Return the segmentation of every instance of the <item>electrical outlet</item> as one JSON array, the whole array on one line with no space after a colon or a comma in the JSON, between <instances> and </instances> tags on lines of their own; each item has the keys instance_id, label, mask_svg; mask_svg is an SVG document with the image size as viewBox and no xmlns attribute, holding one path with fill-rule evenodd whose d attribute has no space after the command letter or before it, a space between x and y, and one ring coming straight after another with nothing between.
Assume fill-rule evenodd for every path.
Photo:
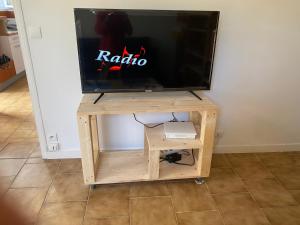
<instances>
[{"instance_id":1,"label":"electrical outlet","mask_svg":"<svg viewBox=\"0 0 300 225\"><path fill-rule=\"evenodd\" d=\"M58 141L57 134L55 133L51 134L49 134L48 137L48 143L58 143Z\"/></svg>"},{"instance_id":2,"label":"electrical outlet","mask_svg":"<svg viewBox=\"0 0 300 225\"><path fill-rule=\"evenodd\" d=\"M59 151L59 143L49 143L48 146L48 151L51 152L55 152Z\"/></svg>"}]
</instances>

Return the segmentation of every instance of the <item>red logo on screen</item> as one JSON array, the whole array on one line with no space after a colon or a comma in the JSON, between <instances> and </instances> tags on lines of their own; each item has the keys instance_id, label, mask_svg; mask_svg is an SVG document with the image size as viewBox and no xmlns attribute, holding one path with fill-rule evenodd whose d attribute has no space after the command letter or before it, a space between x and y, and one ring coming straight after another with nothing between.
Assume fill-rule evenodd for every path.
<instances>
[{"instance_id":1,"label":"red logo on screen","mask_svg":"<svg viewBox=\"0 0 300 225\"><path fill-rule=\"evenodd\" d=\"M141 57L146 54L146 49L142 46L141 45L139 53L133 54L129 53L125 46L123 50L122 55L114 55L112 56L110 51L100 50L99 49L99 54L96 60L101 62L100 67L96 70L100 71L104 71L103 70L107 64L109 65L108 70L109 71L120 71L125 64L127 67L136 65L139 66L144 66L147 64L147 60ZM115 65L111 65L111 63L117 64Z\"/></svg>"}]
</instances>

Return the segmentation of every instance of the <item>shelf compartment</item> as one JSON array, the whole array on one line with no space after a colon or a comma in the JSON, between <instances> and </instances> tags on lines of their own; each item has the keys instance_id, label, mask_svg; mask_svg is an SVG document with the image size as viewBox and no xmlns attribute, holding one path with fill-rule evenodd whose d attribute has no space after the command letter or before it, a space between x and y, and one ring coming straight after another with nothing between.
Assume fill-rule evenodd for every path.
<instances>
[{"instance_id":1,"label":"shelf compartment","mask_svg":"<svg viewBox=\"0 0 300 225\"><path fill-rule=\"evenodd\" d=\"M199 177L199 172L197 168L198 167L198 163L197 159L199 151L200 150L194 150L194 155L195 161L194 165L190 166L186 165L181 165L165 162L167 161L160 162L159 169L159 179L162 180L178 179ZM189 155L182 154L182 160L178 162L181 163L192 164L193 162L192 153L192 149L187 151L191 154Z\"/></svg>"},{"instance_id":2,"label":"shelf compartment","mask_svg":"<svg viewBox=\"0 0 300 225\"><path fill-rule=\"evenodd\" d=\"M174 164L171 164L167 162L162 162L160 163L159 180L163 180L182 179L199 177L199 173L197 169L197 164L196 164L192 166L186 166Z\"/></svg>"},{"instance_id":3,"label":"shelf compartment","mask_svg":"<svg viewBox=\"0 0 300 225\"><path fill-rule=\"evenodd\" d=\"M121 150L123 151L109 151L101 152L99 157L99 163L98 167L96 171L96 175L95 184L120 183L124 182L128 182L141 181L148 180L148 163L143 151L138 151L134 150L128 151Z\"/></svg>"},{"instance_id":4,"label":"shelf compartment","mask_svg":"<svg viewBox=\"0 0 300 225\"><path fill-rule=\"evenodd\" d=\"M164 130L163 125L153 128L145 128L145 133L148 143L149 151L157 151L168 150L173 149L171 150L189 149L193 149L193 148L197 149L201 148L201 144L199 132L200 130L199 126L195 126L195 131L196 129L197 134L195 139L166 139L165 135L164 134Z\"/></svg>"}]
</instances>

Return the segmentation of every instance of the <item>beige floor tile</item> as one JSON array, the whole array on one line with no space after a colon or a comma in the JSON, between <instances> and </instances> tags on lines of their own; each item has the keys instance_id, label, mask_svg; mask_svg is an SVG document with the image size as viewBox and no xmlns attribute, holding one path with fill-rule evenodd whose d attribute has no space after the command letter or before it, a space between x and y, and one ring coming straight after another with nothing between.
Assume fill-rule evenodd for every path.
<instances>
[{"instance_id":1,"label":"beige floor tile","mask_svg":"<svg viewBox=\"0 0 300 225\"><path fill-rule=\"evenodd\" d=\"M22 122L18 128L19 129L28 129L33 130L37 127L35 127L35 123L26 121Z\"/></svg>"},{"instance_id":2,"label":"beige floor tile","mask_svg":"<svg viewBox=\"0 0 300 225\"><path fill-rule=\"evenodd\" d=\"M59 171L59 173L67 173L82 172L82 168L81 159L64 159L63 161L62 159L61 165Z\"/></svg>"},{"instance_id":3,"label":"beige floor tile","mask_svg":"<svg viewBox=\"0 0 300 225\"><path fill-rule=\"evenodd\" d=\"M212 168L210 177L207 180L208 190L209 188L210 193L214 194L219 193L224 193L241 192L245 192L246 190L242 181L233 171L231 168Z\"/></svg>"},{"instance_id":4,"label":"beige floor tile","mask_svg":"<svg viewBox=\"0 0 300 225\"><path fill-rule=\"evenodd\" d=\"M213 198L209 194L205 185L198 185L193 182L192 182L186 181L188 182L178 182L168 183L168 189L170 190L172 197L173 203L175 208L175 212L201 211L215 209L215 206Z\"/></svg>"},{"instance_id":5,"label":"beige floor tile","mask_svg":"<svg viewBox=\"0 0 300 225\"><path fill-rule=\"evenodd\" d=\"M224 218L225 225L271 225L270 223L260 208L252 211L232 211L227 213L223 215L223 220Z\"/></svg>"},{"instance_id":6,"label":"beige floor tile","mask_svg":"<svg viewBox=\"0 0 300 225\"><path fill-rule=\"evenodd\" d=\"M12 182L15 177L16 176L7 176L1 177L0 175L0 198L1 196L1 195L5 193L11 185Z\"/></svg>"},{"instance_id":7,"label":"beige floor tile","mask_svg":"<svg viewBox=\"0 0 300 225\"><path fill-rule=\"evenodd\" d=\"M35 223L37 219L38 214L43 203L47 192L47 188L25 188L23 189L9 189L4 198L6 202L7 201L12 204L14 204L16 209L24 216L25 220L29 222L30 223Z\"/></svg>"},{"instance_id":8,"label":"beige floor tile","mask_svg":"<svg viewBox=\"0 0 300 225\"><path fill-rule=\"evenodd\" d=\"M0 137L0 151L4 149L4 148L7 144L7 143L3 141L5 140L4 138L2 143L1 139ZM0 136L1 138L1 134L0 132Z\"/></svg>"},{"instance_id":9,"label":"beige floor tile","mask_svg":"<svg viewBox=\"0 0 300 225\"><path fill-rule=\"evenodd\" d=\"M125 216L120 217L107 218L101 219L85 219L83 225L129 225L129 217Z\"/></svg>"},{"instance_id":10,"label":"beige floor tile","mask_svg":"<svg viewBox=\"0 0 300 225\"><path fill-rule=\"evenodd\" d=\"M225 154L213 154L212 159L212 168L218 168L231 167L231 166Z\"/></svg>"},{"instance_id":11,"label":"beige floor tile","mask_svg":"<svg viewBox=\"0 0 300 225\"><path fill-rule=\"evenodd\" d=\"M300 223L300 206L290 206L288 207L284 207L268 208L264 208L264 211L267 217L272 224L273 225L299 225Z\"/></svg>"},{"instance_id":12,"label":"beige floor tile","mask_svg":"<svg viewBox=\"0 0 300 225\"><path fill-rule=\"evenodd\" d=\"M230 162L233 167L248 167L253 166L261 164L260 163L259 159L257 158L255 154L249 153L239 153L237 154L226 154L226 155Z\"/></svg>"},{"instance_id":13,"label":"beige floor tile","mask_svg":"<svg viewBox=\"0 0 300 225\"><path fill-rule=\"evenodd\" d=\"M148 198L135 198L130 200L131 208L131 225L152 225L156 224L171 225L177 225L176 221L172 206L172 202L170 197L150 197Z\"/></svg>"},{"instance_id":14,"label":"beige floor tile","mask_svg":"<svg viewBox=\"0 0 300 225\"><path fill-rule=\"evenodd\" d=\"M31 153L35 150L36 146L36 144L34 143L9 143L8 145L4 147L4 148L0 153L0 158L25 158L29 157Z\"/></svg>"},{"instance_id":15,"label":"beige floor tile","mask_svg":"<svg viewBox=\"0 0 300 225\"><path fill-rule=\"evenodd\" d=\"M31 153L30 158L41 158L42 156L41 152L40 147L36 147L38 148L36 149Z\"/></svg>"},{"instance_id":16,"label":"beige floor tile","mask_svg":"<svg viewBox=\"0 0 300 225\"><path fill-rule=\"evenodd\" d=\"M26 160L27 159L0 159L0 176L13 176L17 175L20 170L24 164Z\"/></svg>"},{"instance_id":17,"label":"beige floor tile","mask_svg":"<svg viewBox=\"0 0 300 225\"><path fill-rule=\"evenodd\" d=\"M30 137L30 136L32 132L32 130L29 130L25 129L27 130L16 128L18 129L14 131L14 133L9 137L12 138L26 138Z\"/></svg>"},{"instance_id":18,"label":"beige floor tile","mask_svg":"<svg viewBox=\"0 0 300 225\"><path fill-rule=\"evenodd\" d=\"M191 212L181 213L177 213L178 223L180 225L223 225L222 219L219 212L217 211L205 211L201 212Z\"/></svg>"},{"instance_id":19,"label":"beige floor tile","mask_svg":"<svg viewBox=\"0 0 300 225\"><path fill-rule=\"evenodd\" d=\"M8 143L6 141L8 138L10 134L11 133L7 134L5 133L4 135L0 130L0 142L3 143ZM1 147L0 145L1 149L0 149L1 151L4 146L2 145Z\"/></svg>"},{"instance_id":20,"label":"beige floor tile","mask_svg":"<svg viewBox=\"0 0 300 225\"><path fill-rule=\"evenodd\" d=\"M260 153L256 154L260 159L262 163L266 166L271 167L285 166L289 166L293 164L293 160L289 153L279 152L272 152L270 153Z\"/></svg>"},{"instance_id":21,"label":"beige floor tile","mask_svg":"<svg viewBox=\"0 0 300 225\"><path fill-rule=\"evenodd\" d=\"M89 190L89 186L85 185L83 181L83 178L82 173L75 173L71 174L59 174L55 177L51 186L50 187L47 197L46 201L49 202L54 202L75 201L83 201L87 200Z\"/></svg>"},{"instance_id":22,"label":"beige floor tile","mask_svg":"<svg viewBox=\"0 0 300 225\"><path fill-rule=\"evenodd\" d=\"M48 163L59 163L62 161L58 159L50 159L34 158L28 158L26 162L26 164L33 164Z\"/></svg>"},{"instance_id":23,"label":"beige floor tile","mask_svg":"<svg viewBox=\"0 0 300 225\"><path fill-rule=\"evenodd\" d=\"M10 136L7 140L7 142L13 143L16 144L25 144L25 143L29 144L33 144L38 142L39 141L38 138L10 138Z\"/></svg>"},{"instance_id":24,"label":"beige floor tile","mask_svg":"<svg viewBox=\"0 0 300 225\"><path fill-rule=\"evenodd\" d=\"M85 209L86 203L80 202L71 202L67 203L45 203L41 210L38 220L38 225L81 225L82 223Z\"/></svg>"},{"instance_id":25,"label":"beige floor tile","mask_svg":"<svg viewBox=\"0 0 300 225\"><path fill-rule=\"evenodd\" d=\"M289 191L297 202L300 203L300 190L289 190Z\"/></svg>"},{"instance_id":26,"label":"beige floor tile","mask_svg":"<svg viewBox=\"0 0 300 225\"><path fill-rule=\"evenodd\" d=\"M300 153L292 155L293 165L299 167L300 167Z\"/></svg>"},{"instance_id":27,"label":"beige floor tile","mask_svg":"<svg viewBox=\"0 0 300 225\"><path fill-rule=\"evenodd\" d=\"M255 199L259 204L262 207L285 206L298 204L297 203L296 201L288 191L284 189L285 188L274 179L264 179L262 180L247 180L246 179L245 184L247 188Z\"/></svg>"},{"instance_id":28,"label":"beige floor tile","mask_svg":"<svg viewBox=\"0 0 300 225\"><path fill-rule=\"evenodd\" d=\"M59 164L57 163L50 163L44 164L46 163L42 164L25 164L21 171L20 171L12 185L13 188L32 187L49 187L49 186L52 181L52 179L56 172L58 168Z\"/></svg>"},{"instance_id":29,"label":"beige floor tile","mask_svg":"<svg viewBox=\"0 0 300 225\"><path fill-rule=\"evenodd\" d=\"M269 170L262 165L258 164L257 165L253 165L248 167L235 167L234 170L242 179L259 179L272 178L274 177L273 174L268 171Z\"/></svg>"},{"instance_id":30,"label":"beige floor tile","mask_svg":"<svg viewBox=\"0 0 300 225\"><path fill-rule=\"evenodd\" d=\"M129 212L129 185L125 184L123 185L107 185L99 186L94 190L91 191L87 207L86 216L88 218L95 218L95 219L107 217L120 216L128 216Z\"/></svg>"},{"instance_id":31,"label":"beige floor tile","mask_svg":"<svg viewBox=\"0 0 300 225\"><path fill-rule=\"evenodd\" d=\"M254 201L249 193L230 193L228 194L217 194L213 196L218 207L224 215L225 214L234 211L251 211L259 208L256 202Z\"/></svg>"},{"instance_id":32,"label":"beige floor tile","mask_svg":"<svg viewBox=\"0 0 300 225\"><path fill-rule=\"evenodd\" d=\"M168 189L166 184L161 182L144 182L140 183L134 183L130 185L130 197L142 197L161 196L166 196L170 195L170 193Z\"/></svg>"},{"instance_id":33,"label":"beige floor tile","mask_svg":"<svg viewBox=\"0 0 300 225\"><path fill-rule=\"evenodd\" d=\"M288 189L300 189L300 167L271 167L270 170L280 181L285 188Z\"/></svg>"}]
</instances>

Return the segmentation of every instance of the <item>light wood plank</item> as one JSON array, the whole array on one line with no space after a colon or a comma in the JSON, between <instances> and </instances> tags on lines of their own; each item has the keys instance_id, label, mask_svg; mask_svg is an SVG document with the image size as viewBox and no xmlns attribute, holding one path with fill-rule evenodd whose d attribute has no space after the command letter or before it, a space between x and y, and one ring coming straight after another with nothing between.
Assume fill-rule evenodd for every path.
<instances>
[{"instance_id":1,"label":"light wood plank","mask_svg":"<svg viewBox=\"0 0 300 225\"><path fill-rule=\"evenodd\" d=\"M174 164L171 164L167 162L162 162L160 165L160 175L159 180L164 180L181 179L194 178L199 177L199 175L198 168L196 164L193 166L182 166Z\"/></svg>"},{"instance_id":2,"label":"light wood plank","mask_svg":"<svg viewBox=\"0 0 300 225\"><path fill-rule=\"evenodd\" d=\"M82 158L83 171L86 184L99 184L129 182L139 181L189 178L201 176L205 177L209 175L213 146L217 112L217 107L204 96L202 102L187 92L166 92L162 93L143 93L105 94L97 104L92 104L97 95L84 95L78 110L78 119ZM97 121L97 116L108 114L130 114L136 112L190 112L190 118L196 126L197 136L195 140L185 139L166 140L163 134L163 126L152 129L145 129L145 152L141 151L137 152L133 151L111 152L100 152L99 137ZM171 149L195 149L196 162L194 166L181 166L164 162L159 164L159 159L160 151Z\"/></svg>"},{"instance_id":3,"label":"light wood plank","mask_svg":"<svg viewBox=\"0 0 300 225\"><path fill-rule=\"evenodd\" d=\"M149 173L149 179L154 180L158 179L159 177L160 155L160 151L151 151L151 149L149 149L148 169Z\"/></svg>"},{"instance_id":4,"label":"light wood plank","mask_svg":"<svg viewBox=\"0 0 300 225\"><path fill-rule=\"evenodd\" d=\"M146 130L144 128L144 155L147 157L149 157L149 147L147 138L146 134Z\"/></svg>"},{"instance_id":5,"label":"light wood plank","mask_svg":"<svg viewBox=\"0 0 300 225\"><path fill-rule=\"evenodd\" d=\"M214 144L214 140L216 123L217 114L216 110L211 110L202 112L202 116L201 131L200 138L202 145L202 151L199 152L198 159L199 163L198 164L198 169L200 176L204 177L208 177L210 172L210 168L213 149Z\"/></svg>"},{"instance_id":6,"label":"light wood plank","mask_svg":"<svg viewBox=\"0 0 300 225\"><path fill-rule=\"evenodd\" d=\"M100 163L98 168L96 177L95 184L120 183L124 182L143 181L149 180L148 173L147 163L147 159L144 155L143 151L106 151L100 153Z\"/></svg>"},{"instance_id":7,"label":"light wood plank","mask_svg":"<svg viewBox=\"0 0 300 225\"><path fill-rule=\"evenodd\" d=\"M94 165L96 166L98 161L100 149L99 148L99 141L98 130L97 117L98 116L94 115L92 116L91 117L91 127L92 141L93 155L94 161Z\"/></svg>"},{"instance_id":8,"label":"light wood plank","mask_svg":"<svg viewBox=\"0 0 300 225\"><path fill-rule=\"evenodd\" d=\"M118 151L106 151L100 153L100 158L101 164L100 164L96 174L95 184L106 184L113 183L134 182L142 181L161 180L168 180L173 179L194 178L198 176L197 166L179 166L174 164L170 164L166 162L160 163L159 172L159 176L153 179L149 179L148 167L147 163L148 161L146 156L145 158L143 151L127 151L122 150ZM186 158L181 161L189 164L191 162L191 158Z\"/></svg>"},{"instance_id":9,"label":"light wood plank","mask_svg":"<svg viewBox=\"0 0 300 225\"><path fill-rule=\"evenodd\" d=\"M101 114L127 114L135 112L181 112L196 111L210 109L216 109L216 106L204 97L202 101L196 98L188 92L166 92L162 93L160 92L146 93L143 92L139 93L125 93L119 94L111 93L105 94L97 104L92 104L93 100L97 98L97 94L84 95L83 99L80 105L78 110L78 114L98 115Z\"/></svg>"},{"instance_id":10,"label":"light wood plank","mask_svg":"<svg viewBox=\"0 0 300 225\"><path fill-rule=\"evenodd\" d=\"M197 132L196 138L194 139L166 139L164 132L163 126L162 125L154 128L145 128L146 137L147 139L150 151L156 151L167 150L174 149L172 150L185 149L189 149L196 148L196 149L200 148L200 137L199 126L195 126L195 128Z\"/></svg>"},{"instance_id":11,"label":"light wood plank","mask_svg":"<svg viewBox=\"0 0 300 225\"><path fill-rule=\"evenodd\" d=\"M92 147L92 138L91 129L90 116L79 116L78 119L78 124L80 140L80 144L82 161L82 166L84 178L84 182L87 184L91 184L95 182L95 171L93 154Z\"/></svg>"}]
</instances>

